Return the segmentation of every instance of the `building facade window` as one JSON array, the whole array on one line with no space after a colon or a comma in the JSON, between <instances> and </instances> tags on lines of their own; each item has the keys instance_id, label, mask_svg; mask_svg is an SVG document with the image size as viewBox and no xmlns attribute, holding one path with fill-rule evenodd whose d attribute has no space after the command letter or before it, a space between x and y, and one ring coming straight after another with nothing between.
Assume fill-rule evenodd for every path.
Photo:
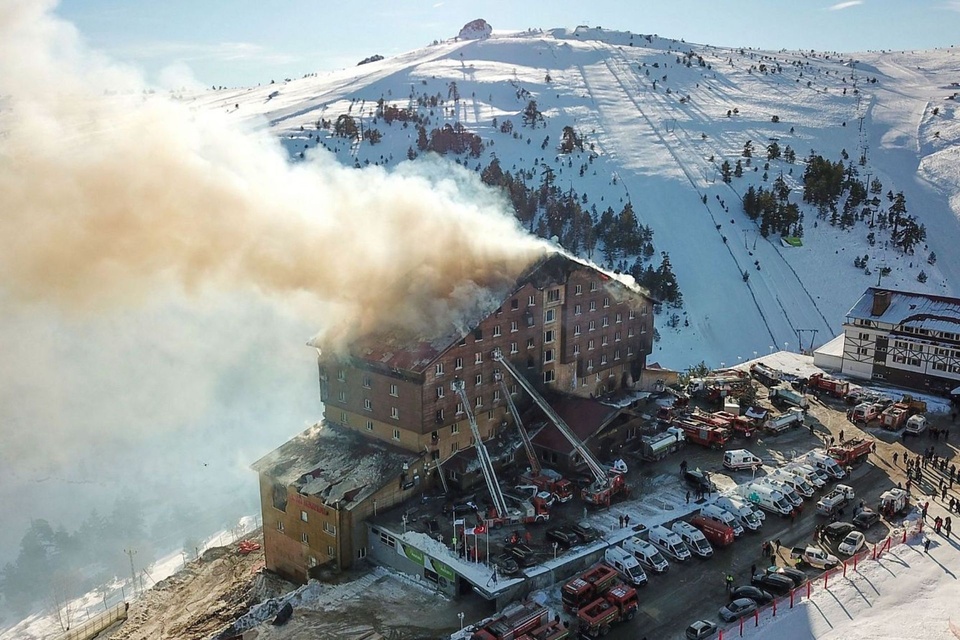
<instances>
[{"instance_id":1,"label":"building facade window","mask_svg":"<svg viewBox=\"0 0 960 640\"><path fill-rule=\"evenodd\" d=\"M577 315L581 315L582 311L582 307L579 303L575 305L574 314Z\"/></svg>"},{"instance_id":2,"label":"building facade window","mask_svg":"<svg viewBox=\"0 0 960 640\"><path fill-rule=\"evenodd\" d=\"M482 352L476 352L475 355L475 364L482 364L483 360L483 356Z\"/></svg>"},{"instance_id":3,"label":"building facade window","mask_svg":"<svg viewBox=\"0 0 960 640\"><path fill-rule=\"evenodd\" d=\"M346 403L346 392L342 390L341 390L339 391L338 392L338 401L342 403Z\"/></svg>"},{"instance_id":4,"label":"building facade window","mask_svg":"<svg viewBox=\"0 0 960 640\"><path fill-rule=\"evenodd\" d=\"M372 382L370 376L364 375L362 379L362 384L364 388L371 388L372 384Z\"/></svg>"},{"instance_id":5,"label":"building facade window","mask_svg":"<svg viewBox=\"0 0 960 640\"><path fill-rule=\"evenodd\" d=\"M393 439L396 440L400 440L401 435L400 430L401 429L395 428L393 430Z\"/></svg>"},{"instance_id":6,"label":"building facade window","mask_svg":"<svg viewBox=\"0 0 960 640\"><path fill-rule=\"evenodd\" d=\"M436 387L436 396L439 400L439 398L443 398L445 395L445 391L444 386L440 385Z\"/></svg>"},{"instance_id":7,"label":"building facade window","mask_svg":"<svg viewBox=\"0 0 960 640\"><path fill-rule=\"evenodd\" d=\"M336 536L337 530L335 525L329 522L325 521L323 523L323 531L328 534L332 536Z\"/></svg>"},{"instance_id":8,"label":"building facade window","mask_svg":"<svg viewBox=\"0 0 960 640\"><path fill-rule=\"evenodd\" d=\"M500 325L496 325L493 329L493 337L500 337L502 334Z\"/></svg>"},{"instance_id":9,"label":"building facade window","mask_svg":"<svg viewBox=\"0 0 960 640\"><path fill-rule=\"evenodd\" d=\"M308 515L307 511L303 510L301 510L300 519L304 522L308 522Z\"/></svg>"},{"instance_id":10,"label":"building facade window","mask_svg":"<svg viewBox=\"0 0 960 640\"><path fill-rule=\"evenodd\" d=\"M463 361L462 357L457 357L455 360L455 369L460 371L463 367Z\"/></svg>"},{"instance_id":11,"label":"building facade window","mask_svg":"<svg viewBox=\"0 0 960 640\"><path fill-rule=\"evenodd\" d=\"M302 532L304 533L301 533L301 539L302 543L307 544L309 544L309 536L306 532Z\"/></svg>"},{"instance_id":12,"label":"building facade window","mask_svg":"<svg viewBox=\"0 0 960 640\"><path fill-rule=\"evenodd\" d=\"M589 306L589 311L593 312L594 311L596 310L596 301L590 301Z\"/></svg>"},{"instance_id":13,"label":"building facade window","mask_svg":"<svg viewBox=\"0 0 960 640\"><path fill-rule=\"evenodd\" d=\"M346 382L346 377L345 372L343 369L339 369L337 375L338 381L342 382Z\"/></svg>"},{"instance_id":14,"label":"building facade window","mask_svg":"<svg viewBox=\"0 0 960 640\"><path fill-rule=\"evenodd\" d=\"M575 295L581 295L582 293L582 285L578 285L580 284L576 285L575 286Z\"/></svg>"},{"instance_id":15,"label":"building facade window","mask_svg":"<svg viewBox=\"0 0 960 640\"><path fill-rule=\"evenodd\" d=\"M395 407L391 407L391 418L397 420L400 418L399 409Z\"/></svg>"},{"instance_id":16,"label":"building facade window","mask_svg":"<svg viewBox=\"0 0 960 640\"><path fill-rule=\"evenodd\" d=\"M277 521L277 527L278 531L283 532L284 532L285 529L284 524L282 520Z\"/></svg>"},{"instance_id":17,"label":"building facade window","mask_svg":"<svg viewBox=\"0 0 960 640\"><path fill-rule=\"evenodd\" d=\"M510 352L511 354L515 354L519 351L517 342L511 342L510 345Z\"/></svg>"},{"instance_id":18,"label":"building facade window","mask_svg":"<svg viewBox=\"0 0 960 640\"><path fill-rule=\"evenodd\" d=\"M444 374L444 363L440 362L435 364L435 375L439 376Z\"/></svg>"},{"instance_id":19,"label":"building facade window","mask_svg":"<svg viewBox=\"0 0 960 640\"><path fill-rule=\"evenodd\" d=\"M391 396L396 397L398 396L398 385L394 384L390 384L389 392Z\"/></svg>"},{"instance_id":20,"label":"building facade window","mask_svg":"<svg viewBox=\"0 0 960 640\"><path fill-rule=\"evenodd\" d=\"M554 341L555 333L553 330L547 330L544 334L544 342L547 343L551 343Z\"/></svg>"},{"instance_id":21,"label":"building facade window","mask_svg":"<svg viewBox=\"0 0 960 640\"><path fill-rule=\"evenodd\" d=\"M368 411L372 411L372 401L369 399L364 399L364 409Z\"/></svg>"},{"instance_id":22,"label":"building facade window","mask_svg":"<svg viewBox=\"0 0 960 640\"><path fill-rule=\"evenodd\" d=\"M554 349L545 349L543 359L545 364L553 362L554 358Z\"/></svg>"},{"instance_id":23,"label":"building facade window","mask_svg":"<svg viewBox=\"0 0 960 640\"><path fill-rule=\"evenodd\" d=\"M555 373L553 369L543 371L543 377L544 383L548 384L554 382L555 378Z\"/></svg>"},{"instance_id":24,"label":"building facade window","mask_svg":"<svg viewBox=\"0 0 960 640\"><path fill-rule=\"evenodd\" d=\"M547 302L558 302L560 299L560 289L552 289L547 292Z\"/></svg>"},{"instance_id":25,"label":"building facade window","mask_svg":"<svg viewBox=\"0 0 960 640\"><path fill-rule=\"evenodd\" d=\"M374 425L373 421L367 419L366 424L366 428L369 432L374 430Z\"/></svg>"}]
</instances>

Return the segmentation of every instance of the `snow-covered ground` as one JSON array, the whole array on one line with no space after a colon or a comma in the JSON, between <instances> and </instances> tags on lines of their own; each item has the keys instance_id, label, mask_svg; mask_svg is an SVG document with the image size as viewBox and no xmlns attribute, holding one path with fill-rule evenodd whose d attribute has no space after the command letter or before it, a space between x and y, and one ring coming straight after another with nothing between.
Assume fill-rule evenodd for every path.
<instances>
[{"instance_id":1,"label":"snow-covered ground","mask_svg":"<svg viewBox=\"0 0 960 640\"><path fill-rule=\"evenodd\" d=\"M781 640L834 639L855 640L906 639L943 640L960 638L960 617L956 605L960 592L957 574L960 569L960 542L929 531L930 551L924 551L922 542L928 535L914 537L908 543L895 546L877 561L867 560L860 562L856 571L848 570L846 577L834 576L829 583L829 588L815 587L811 599L803 601L792 609L780 605L775 619L769 610L761 614L759 627L751 620L746 623L743 638L777 638ZM739 627L735 628L724 637L739 637Z\"/></svg>"},{"instance_id":2,"label":"snow-covered ground","mask_svg":"<svg viewBox=\"0 0 960 640\"><path fill-rule=\"evenodd\" d=\"M71 601L60 608L60 619L50 611L31 615L10 628L0 631L0 640L45 640L56 637L63 632L63 625L69 622L72 628L97 616L118 603L135 601L142 593L141 589L147 590L182 569L195 552L202 554L209 549L230 544L256 530L259 526L259 516L243 516L233 528L216 532L201 542L196 550L182 550L169 553L146 568L137 570L138 582L135 587L131 577L119 578L111 583Z\"/></svg>"},{"instance_id":3,"label":"snow-covered ground","mask_svg":"<svg viewBox=\"0 0 960 640\"><path fill-rule=\"evenodd\" d=\"M826 342L840 331L844 315L867 286L876 285L879 265L893 269L882 285L954 295L960 271L960 255L950 248L960 232L960 163L955 162L960 135L949 85L960 52L950 49L905 53L831 54L727 49L600 29L497 34L486 41L450 41L367 65L261 87L184 96L191 103L249 121L264 121L293 154L328 149L344 164L396 166L416 144L416 128L374 121L377 100L416 110L415 96L438 95L445 104L419 112L432 115L429 128L459 122L489 143L479 159L465 158L465 166L483 168L495 156L504 170L537 169L529 185L538 186L543 167L553 168L557 184L586 195L599 210L631 200L640 222L653 227L655 249L669 253L685 299L680 328L665 327L670 309L657 322L662 338L653 356L668 367L683 368L703 360L713 366L749 360L772 349L797 350ZM816 211L801 202L803 161L812 150L836 161L845 150L862 178L880 178L885 192L904 190L909 211L928 227L928 242L908 257L884 246L883 232L871 247L864 222L845 232L813 218ZM805 215L803 247L787 249L774 234L765 241L741 210L739 199L750 185L768 187L781 172ZM381 144L353 143L316 129L320 118L333 119L347 113L385 134ZM581 132L596 154L582 174L577 169L591 154L557 155L556 147L562 127L569 125ZM719 178L719 164L738 160L747 139L754 143L753 167L727 185ZM773 159L764 182L765 146L773 139L797 152L797 164ZM520 127L520 113L532 97L547 119L543 128ZM512 119L518 138L498 131L491 122ZM870 255L871 275L852 266L854 256ZM687 67L681 54L692 51L705 62ZM921 268L928 277L926 284L916 281ZM461 99L449 99L454 82ZM936 264L926 263L930 251L936 252ZM855 163L865 153L866 165Z\"/></svg>"}]
</instances>

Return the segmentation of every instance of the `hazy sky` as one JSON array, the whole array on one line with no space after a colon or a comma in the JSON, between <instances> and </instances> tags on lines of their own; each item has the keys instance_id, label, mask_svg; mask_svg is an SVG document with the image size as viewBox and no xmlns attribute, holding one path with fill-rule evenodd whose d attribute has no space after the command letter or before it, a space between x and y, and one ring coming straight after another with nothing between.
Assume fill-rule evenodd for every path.
<instances>
[{"instance_id":1,"label":"hazy sky","mask_svg":"<svg viewBox=\"0 0 960 640\"><path fill-rule=\"evenodd\" d=\"M62 0L58 13L75 24L91 46L144 69L151 81L168 83L192 76L202 85L247 85L353 65L373 53L389 56L456 35L461 25L475 18L485 18L496 30L571 27L581 24L681 39L694 43L774 49L784 48L850 52L872 49L904 49L949 46L960 39L960 0L687 0L680 2L637 0L553 0L546 2L435 0L365 0L361 2L319 2L308 0L165 0L161 2L131 2L127 0Z\"/></svg>"}]
</instances>

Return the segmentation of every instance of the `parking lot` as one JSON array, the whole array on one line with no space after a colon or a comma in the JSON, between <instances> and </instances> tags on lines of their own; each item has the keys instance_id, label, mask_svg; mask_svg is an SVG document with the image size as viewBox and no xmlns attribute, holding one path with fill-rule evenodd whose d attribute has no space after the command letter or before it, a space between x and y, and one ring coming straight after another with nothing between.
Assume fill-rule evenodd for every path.
<instances>
[{"instance_id":1,"label":"parking lot","mask_svg":"<svg viewBox=\"0 0 960 640\"><path fill-rule=\"evenodd\" d=\"M801 515L794 520L769 514L759 532L745 532L732 546L716 549L713 558L704 560L694 558L683 563L672 563L667 574L651 575L648 585L640 589L640 609L636 618L612 629L608 637L616 639L639 638L681 638L687 625L700 618L718 621L718 609L728 602L725 581L727 572L734 576L736 586L750 584L751 566L761 570L769 565L770 557L762 555L762 542L780 540L782 547L775 561L780 565L792 565L789 555L791 547L820 543L815 540L815 527L828 523L830 519L816 514L815 501L833 485L829 485L805 502ZM847 405L829 399L826 405L812 399L807 422L814 429L794 428L776 436L759 435L751 441L732 441L732 446L744 446L763 459L767 470L813 448L822 447L831 436L839 440L841 430L847 439L861 435L874 437L877 447L866 463L857 466L843 483L852 486L856 492L855 504L863 500L866 506L876 510L880 494L898 483L906 484L902 455L908 451L913 455L932 444L927 438L913 438L901 443L896 432L886 432L877 427L862 431L846 420ZM680 478L679 461L685 459L690 468L707 470L720 487L749 480L752 472L726 473L721 464L722 453L688 444L682 451L656 464L637 466L632 483L642 485L664 475ZM882 520L865 532L868 545L883 540L890 531L890 523ZM936 444L938 454L953 460L956 450L949 438ZM922 503L936 487L928 485L912 489L915 500ZM949 425L948 416L934 416L933 425L943 428ZM837 556L838 541L822 543L829 552ZM853 508L847 508L844 519L850 520ZM898 465L892 463L895 450L898 454ZM635 492L641 501L651 497ZM808 576L817 575L818 570L808 569Z\"/></svg>"}]
</instances>

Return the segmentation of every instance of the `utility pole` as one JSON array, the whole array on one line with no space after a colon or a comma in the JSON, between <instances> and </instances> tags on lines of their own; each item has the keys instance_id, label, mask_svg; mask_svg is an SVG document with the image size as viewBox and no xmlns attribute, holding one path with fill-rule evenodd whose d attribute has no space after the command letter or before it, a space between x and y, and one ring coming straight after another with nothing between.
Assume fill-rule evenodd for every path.
<instances>
[{"instance_id":1,"label":"utility pole","mask_svg":"<svg viewBox=\"0 0 960 640\"><path fill-rule=\"evenodd\" d=\"M124 552L129 556L131 574L134 592L134 595L137 595L137 577L136 572L134 566L133 555L137 554L136 550L129 550L125 549Z\"/></svg>"}]
</instances>

